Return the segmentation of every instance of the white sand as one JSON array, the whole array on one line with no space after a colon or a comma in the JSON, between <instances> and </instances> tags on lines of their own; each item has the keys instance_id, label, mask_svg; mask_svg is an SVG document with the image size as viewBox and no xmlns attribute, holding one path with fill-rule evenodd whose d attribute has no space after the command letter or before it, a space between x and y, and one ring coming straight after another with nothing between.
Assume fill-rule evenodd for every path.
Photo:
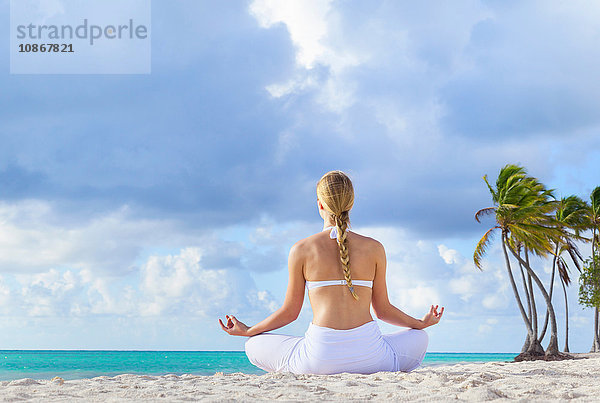
<instances>
[{"instance_id":1,"label":"white sand","mask_svg":"<svg viewBox=\"0 0 600 403\"><path fill-rule=\"evenodd\" d=\"M254 375L234 374L207 376L182 375L152 376L126 375L69 381L37 381L29 379L0 383L0 401L179 401L200 400L211 401L238 400L242 401L259 400L307 401L320 400L421 400L428 401L467 400L478 401L502 399L518 399L524 401L538 400L542 401L574 399L582 401L600 401L600 357L596 356L592 358L554 362L542 362L463 364L422 368L410 373L381 373L369 375L342 374L325 376L281 374Z\"/></svg>"}]
</instances>

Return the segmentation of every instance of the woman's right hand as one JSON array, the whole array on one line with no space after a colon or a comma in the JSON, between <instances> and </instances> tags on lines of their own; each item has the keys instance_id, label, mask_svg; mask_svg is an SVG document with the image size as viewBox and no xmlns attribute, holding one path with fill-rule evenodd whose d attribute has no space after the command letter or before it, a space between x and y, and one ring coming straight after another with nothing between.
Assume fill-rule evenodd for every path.
<instances>
[{"instance_id":1,"label":"woman's right hand","mask_svg":"<svg viewBox=\"0 0 600 403\"><path fill-rule=\"evenodd\" d=\"M240 321L232 315L226 315L227 321L225 325L219 317L219 323L224 331L231 335L238 336L249 336L248 331L249 327Z\"/></svg>"},{"instance_id":2,"label":"woman's right hand","mask_svg":"<svg viewBox=\"0 0 600 403\"><path fill-rule=\"evenodd\" d=\"M439 323L444 311L444 307L442 307L438 314L438 305L431 305L430 311L425 315L421 321L423 322L423 328L425 328L436 324Z\"/></svg>"}]
</instances>

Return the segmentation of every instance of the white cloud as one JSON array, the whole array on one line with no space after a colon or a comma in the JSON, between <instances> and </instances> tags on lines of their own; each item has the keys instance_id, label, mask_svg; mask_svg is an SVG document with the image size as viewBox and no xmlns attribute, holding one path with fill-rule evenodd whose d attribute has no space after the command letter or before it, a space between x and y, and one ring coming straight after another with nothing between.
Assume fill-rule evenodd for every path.
<instances>
[{"instance_id":1,"label":"white cloud","mask_svg":"<svg viewBox=\"0 0 600 403\"><path fill-rule=\"evenodd\" d=\"M21 287L19 295L15 295L17 304L23 308L26 316L61 316L78 315L84 313L90 309L81 309L81 296L82 286L81 277L68 270L61 273L55 269L51 269L46 272L33 275L17 275L16 278Z\"/></svg>"},{"instance_id":2,"label":"white cloud","mask_svg":"<svg viewBox=\"0 0 600 403\"><path fill-rule=\"evenodd\" d=\"M205 315L214 313L219 310L244 310L249 305L258 301L258 295L254 294L255 301L250 301L246 291L253 288L251 284L247 284L248 289L241 284L252 281L247 273L221 269L216 270L203 268L200 264L202 252L200 248L186 248L181 251L179 255L161 256L152 256L142 268L141 274L142 278L141 290L143 297L143 301L140 307L142 315L160 315L164 314L187 315ZM266 297L262 296L264 301Z\"/></svg>"},{"instance_id":3,"label":"white cloud","mask_svg":"<svg viewBox=\"0 0 600 403\"><path fill-rule=\"evenodd\" d=\"M279 304L274 300L273 301L272 297L268 291L257 291L256 294L257 300L264 304L270 312L273 312L279 308Z\"/></svg>"},{"instance_id":4,"label":"white cloud","mask_svg":"<svg viewBox=\"0 0 600 403\"><path fill-rule=\"evenodd\" d=\"M357 66L366 61L367 54L359 52L343 43L340 47L339 40L342 35L340 16L336 9L332 7L332 0L312 0L308 1L280 0L255 0L250 6L250 12L264 29L280 23L284 24L296 49L296 58L297 68L292 78L280 83L273 83L266 86L266 90L276 99L286 95L316 89L318 93L316 100L330 110L341 112L355 103L354 84L343 79L344 70L352 66ZM314 70L317 65L325 66L329 70L330 76L323 83L319 72Z\"/></svg>"},{"instance_id":5,"label":"white cloud","mask_svg":"<svg viewBox=\"0 0 600 403\"><path fill-rule=\"evenodd\" d=\"M438 250L440 255L446 263L447 264L452 264L459 263L459 252L453 249L449 249L449 248L442 244L443 245L438 245Z\"/></svg>"},{"instance_id":6,"label":"white cloud","mask_svg":"<svg viewBox=\"0 0 600 403\"><path fill-rule=\"evenodd\" d=\"M300 2L292 0L255 0L250 6L250 11L263 28L269 28L276 24L281 23L286 25L292 41L297 48L297 63L310 69L322 57L326 54L327 50L323 43L323 41L327 34L328 28L326 19L332 0L309 0Z\"/></svg>"},{"instance_id":7,"label":"white cloud","mask_svg":"<svg viewBox=\"0 0 600 403\"><path fill-rule=\"evenodd\" d=\"M431 305L443 304L443 299L435 287L422 284L403 291L399 296L397 291L394 293L397 295L396 300L398 301L398 305L404 307L411 312L414 312L415 316L419 317L429 311Z\"/></svg>"}]
</instances>

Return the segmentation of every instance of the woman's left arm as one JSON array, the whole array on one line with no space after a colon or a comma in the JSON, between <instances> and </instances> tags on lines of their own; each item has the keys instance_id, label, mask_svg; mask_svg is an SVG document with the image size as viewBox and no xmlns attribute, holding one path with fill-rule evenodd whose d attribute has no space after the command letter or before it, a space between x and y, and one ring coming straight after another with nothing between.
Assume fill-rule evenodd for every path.
<instances>
[{"instance_id":1,"label":"woman's left arm","mask_svg":"<svg viewBox=\"0 0 600 403\"><path fill-rule=\"evenodd\" d=\"M301 244L299 242L292 246L289 254L288 263L289 278L287 291L283 305L276 311L259 323L251 327L247 326L231 315L226 315L227 321L225 325L219 318L219 323L224 331L231 335L246 336L252 336L282 327L294 321L298 316L301 310L303 304L305 292L305 281L303 272L304 260L301 250Z\"/></svg>"}]
</instances>

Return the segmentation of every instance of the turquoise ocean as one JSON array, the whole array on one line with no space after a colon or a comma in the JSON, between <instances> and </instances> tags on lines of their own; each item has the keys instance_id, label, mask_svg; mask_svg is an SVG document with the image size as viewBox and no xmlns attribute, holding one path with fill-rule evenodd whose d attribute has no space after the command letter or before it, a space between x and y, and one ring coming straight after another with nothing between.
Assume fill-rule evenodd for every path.
<instances>
[{"instance_id":1,"label":"turquoise ocean","mask_svg":"<svg viewBox=\"0 0 600 403\"><path fill-rule=\"evenodd\" d=\"M139 374L154 375L177 374L213 375L218 372L229 373L264 374L265 372L252 365L248 360L244 352L232 351L90 351L12 350L0 350L0 381L28 378L39 379L52 379L55 375L67 380L124 374ZM517 353L427 353L422 366L443 365L470 362L499 362L512 361Z\"/></svg>"}]
</instances>

